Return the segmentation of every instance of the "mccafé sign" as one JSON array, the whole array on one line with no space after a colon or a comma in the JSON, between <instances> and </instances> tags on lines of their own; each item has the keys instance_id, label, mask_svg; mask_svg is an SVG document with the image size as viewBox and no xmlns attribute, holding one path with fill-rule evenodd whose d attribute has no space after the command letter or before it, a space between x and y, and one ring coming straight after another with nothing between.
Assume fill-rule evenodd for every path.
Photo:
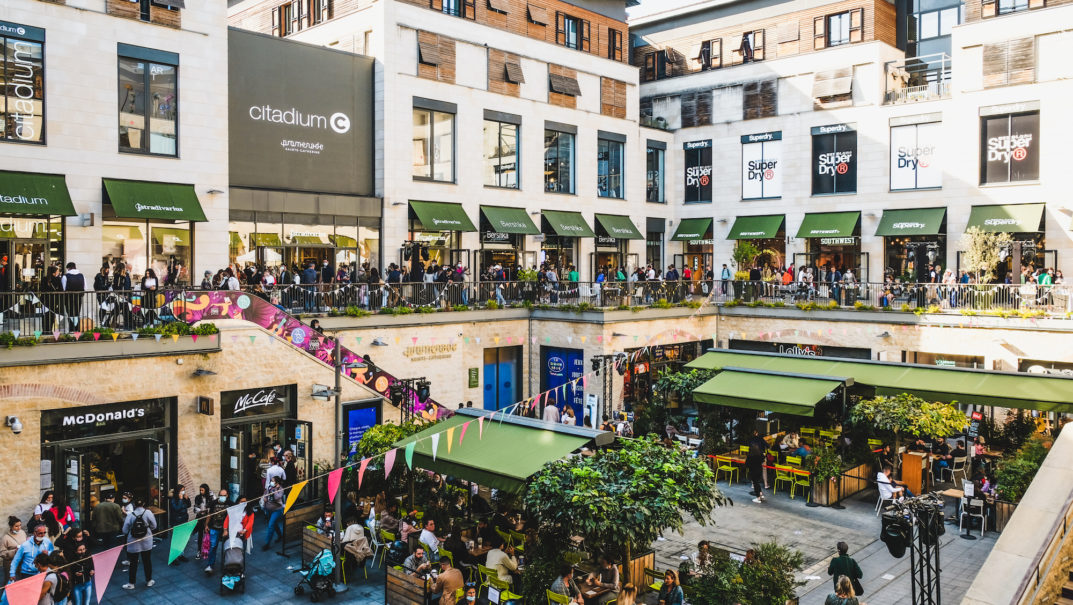
<instances>
[{"instance_id":1,"label":"mccaf\u00e9 sign","mask_svg":"<svg viewBox=\"0 0 1073 605\"><path fill-rule=\"evenodd\" d=\"M281 385L251 389L222 392L220 398L221 416L224 420L249 416L284 413L289 409L294 385Z\"/></svg>"}]
</instances>

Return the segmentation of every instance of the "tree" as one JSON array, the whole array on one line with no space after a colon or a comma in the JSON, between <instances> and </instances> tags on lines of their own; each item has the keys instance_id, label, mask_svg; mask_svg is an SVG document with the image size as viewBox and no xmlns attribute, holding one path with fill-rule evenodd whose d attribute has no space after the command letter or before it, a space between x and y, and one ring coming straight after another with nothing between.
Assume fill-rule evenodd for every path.
<instances>
[{"instance_id":1,"label":"tree","mask_svg":"<svg viewBox=\"0 0 1073 605\"><path fill-rule=\"evenodd\" d=\"M752 264L755 259L760 253L760 249L751 242L747 240L739 240L736 245L732 253L732 259L737 270L747 270L749 264Z\"/></svg>"},{"instance_id":2,"label":"tree","mask_svg":"<svg viewBox=\"0 0 1073 605\"><path fill-rule=\"evenodd\" d=\"M968 228L962 236L961 242L965 250L963 257L966 268L970 271L976 273L977 283L988 283L994 278L994 270L1001 260L1000 252L1008 247L1012 241L1009 233L1001 232L986 232L974 226Z\"/></svg>"},{"instance_id":3,"label":"tree","mask_svg":"<svg viewBox=\"0 0 1073 605\"><path fill-rule=\"evenodd\" d=\"M684 524L683 515L690 515L703 525L710 521L713 507L731 503L715 485L713 473L705 462L674 449L664 448L652 435L638 439L621 441L621 449L604 449L591 456L577 456L549 463L530 480L524 501L527 513L539 522L537 543L544 547L526 556L536 555L533 576L527 568L526 591L535 603L545 598L543 591L554 578L553 571L560 562L571 536L584 536L586 544L624 563L624 582L630 581L627 563L634 553L646 549L667 529L681 531Z\"/></svg>"},{"instance_id":4,"label":"tree","mask_svg":"<svg viewBox=\"0 0 1073 605\"><path fill-rule=\"evenodd\" d=\"M783 605L796 597L796 588L804 584L795 580L795 573L801 569L804 561L802 553L777 543L753 544L754 557L750 562L740 563L725 556L714 556L710 563L699 570L701 575L692 582L693 592L690 602L696 605L724 605L730 603L745 605Z\"/></svg>"},{"instance_id":5,"label":"tree","mask_svg":"<svg viewBox=\"0 0 1073 605\"><path fill-rule=\"evenodd\" d=\"M892 397L880 396L858 402L851 411L851 419L854 423L870 425L878 430L892 433L894 440L894 452L898 451L901 445L901 436L906 435L915 435L944 438L963 430L967 424L966 416L953 403L929 402L919 397L906 393L901 393Z\"/></svg>"},{"instance_id":6,"label":"tree","mask_svg":"<svg viewBox=\"0 0 1073 605\"><path fill-rule=\"evenodd\" d=\"M351 460L360 460L364 458L374 458L392 449L393 444L427 428L435 423L417 422L410 420L399 425L388 422L373 426L366 430L361 439L354 447ZM383 460L377 459L369 464L363 477L360 491L367 494L374 494L383 491L390 491L392 487L398 488L405 485L406 473L393 472L393 481L389 482L385 479ZM344 476L345 490L358 492L358 475L356 466L350 466ZM407 468L401 449L397 456L394 469Z\"/></svg>"}]
</instances>

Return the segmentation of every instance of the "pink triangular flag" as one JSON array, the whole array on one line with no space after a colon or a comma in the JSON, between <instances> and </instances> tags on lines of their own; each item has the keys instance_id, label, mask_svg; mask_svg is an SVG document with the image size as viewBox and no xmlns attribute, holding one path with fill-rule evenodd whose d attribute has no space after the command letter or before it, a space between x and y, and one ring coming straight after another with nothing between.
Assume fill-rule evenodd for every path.
<instances>
[{"instance_id":1,"label":"pink triangular flag","mask_svg":"<svg viewBox=\"0 0 1073 605\"><path fill-rule=\"evenodd\" d=\"M582 384L583 388L587 388L588 377L587 375L583 375L582 378Z\"/></svg>"},{"instance_id":2,"label":"pink triangular flag","mask_svg":"<svg viewBox=\"0 0 1073 605\"><path fill-rule=\"evenodd\" d=\"M52 335L53 333L54 340L59 340L60 332L59 330L53 330Z\"/></svg>"},{"instance_id":3,"label":"pink triangular flag","mask_svg":"<svg viewBox=\"0 0 1073 605\"><path fill-rule=\"evenodd\" d=\"M385 453L384 457L385 467L385 478L390 476L395 460L397 449L398 448L394 448Z\"/></svg>"},{"instance_id":4,"label":"pink triangular flag","mask_svg":"<svg viewBox=\"0 0 1073 605\"><path fill-rule=\"evenodd\" d=\"M328 494L330 503L334 503L334 499L339 489L341 478L343 471L342 467L331 471L328 475Z\"/></svg>"},{"instance_id":5,"label":"pink triangular flag","mask_svg":"<svg viewBox=\"0 0 1073 605\"><path fill-rule=\"evenodd\" d=\"M597 342L603 343L603 337L602 335L598 335L597 338Z\"/></svg>"},{"instance_id":6,"label":"pink triangular flag","mask_svg":"<svg viewBox=\"0 0 1073 605\"><path fill-rule=\"evenodd\" d=\"M440 436L439 433L434 433L436 434L431 435L432 451L432 458L434 462L436 459L437 453L439 440Z\"/></svg>"},{"instance_id":7,"label":"pink triangular flag","mask_svg":"<svg viewBox=\"0 0 1073 605\"><path fill-rule=\"evenodd\" d=\"M418 337L412 337L412 341L415 345L418 340Z\"/></svg>"},{"instance_id":8,"label":"pink triangular flag","mask_svg":"<svg viewBox=\"0 0 1073 605\"><path fill-rule=\"evenodd\" d=\"M95 571L94 578L94 584L98 605L102 602L104 594L117 562L120 555L124 550L126 546L118 546L92 556ZM38 588L35 598L39 597L40 588ZM10 601L10 585L8 588L9 599Z\"/></svg>"},{"instance_id":9,"label":"pink triangular flag","mask_svg":"<svg viewBox=\"0 0 1073 605\"><path fill-rule=\"evenodd\" d=\"M94 341L99 341L101 334L100 332L95 332L93 333Z\"/></svg>"},{"instance_id":10,"label":"pink triangular flag","mask_svg":"<svg viewBox=\"0 0 1073 605\"><path fill-rule=\"evenodd\" d=\"M459 442L460 446L462 444L464 437L464 436L471 421L467 421L462 425L461 430Z\"/></svg>"},{"instance_id":11,"label":"pink triangular flag","mask_svg":"<svg viewBox=\"0 0 1073 605\"><path fill-rule=\"evenodd\" d=\"M6 602L10 605L36 605L40 598L41 590L46 574L39 573L7 585L5 592Z\"/></svg>"},{"instance_id":12,"label":"pink triangular flag","mask_svg":"<svg viewBox=\"0 0 1073 605\"><path fill-rule=\"evenodd\" d=\"M359 490L360 490L363 477L364 474L368 465L371 460L370 458L363 458L360 463L359 467L358 486Z\"/></svg>"},{"instance_id":13,"label":"pink triangular flag","mask_svg":"<svg viewBox=\"0 0 1073 605\"><path fill-rule=\"evenodd\" d=\"M478 418L479 432L479 439L483 439L483 423L484 417L482 416Z\"/></svg>"},{"instance_id":14,"label":"pink triangular flag","mask_svg":"<svg viewBox=\"0 0 1073 605\"><path fill-rule=\"evenodd\" d=\"M196 334L192 334L191 337L193 342L197 343L198 335Z\"/></svg>"}]
</instances>

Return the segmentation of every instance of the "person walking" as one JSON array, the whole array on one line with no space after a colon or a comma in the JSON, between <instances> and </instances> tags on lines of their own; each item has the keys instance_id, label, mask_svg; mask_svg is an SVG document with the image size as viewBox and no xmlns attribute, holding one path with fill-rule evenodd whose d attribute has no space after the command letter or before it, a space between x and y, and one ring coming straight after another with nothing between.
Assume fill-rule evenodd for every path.
<instances>
[{"instance_id":1,"label":"person walking","mask_svg":"<svg viewBox=\"0 0 1073 605\"><path fill-rule=\"evenodd\" d=\"M89 554L85 543L79 544L72 558L72 562L67 569L71 582L71 599L74 605L91 605L93 585L93 577L95 573L93 559Z\"/></svg>"},{"instance_id":2,"label":"person walking","mask_svg":"<svg viewBox=\"0 0 1073 605\"><path fill-rule=\"evenodd\" d=\"M192 506L190 498L186 495L185 488L182 484L178 484L172 491L171 497L169 499L169 519L170 527L174 527L180 525L189 521L189 511ZM181 562L186 562L188 559L181 553L175 560Z\"/></svg>"},{"instance_id":3,"label":"person walking","mask_svg":"<svg viewBox=\"0 0 1073 605\"><path fill-rule=\"evenodd\" d=\"M45 524L38 524L33 531L33 535L19 546L13 556L8 571L9 581L17 581L36 574L40 571L35 565L36 558L41 554L48 555L53 551L54 547L47 535L48 530Z\"/></svg>"},{"instance_id":4,"label":"person walking","mask_svg":"<svg viewBox=\"0 0 1073 605\"><path fill-rule=\"evenodd\" d=\"M143 498L137 498L134 502L134 508L128 515L121 530L126 537L126 550L129 563L128 572L128 582L121 587L127 590L134 590L139 559L142 564L147 587L153 587L155 582L152 578L152 569L151 552L153 548L153 531L158 527L154 514L146 508Z\"/></svg>"},{"instance_id":5,"label":"person walking","mask_svg":"<svg viewBox=\"0 0 1073 605\"><path fill-rule=\"evenodd\" d=\"M81 293L85 292L86 286L86 281L84 277L77 268L75 262L68 262L66 265L66 272L61 279L63 290L71 293L66 298L66 312L71 332L79 329L82 301Z\"/></svg>"},{"instance_id":6,"label":"person walking","mask_svg":"<svg viewBox=\"0 0 1073 605\"><path fill-rule=\"evenodd\" d=\"M830 561L827 573L832 576L833 588L836 592L839 590L839 581L843 578L848 578L852 585L854 596L858 596L863 594L863 589L860 584L860 580L863 576L862 570L856 561L848 555L848 544L843 541L839 541L836 546L838 555Z\"/></svg>"},{"instance_id":7,"label":"person walking","mask_svg":"<svg viewBox=\"0 0 1073 605\"><path fill-rule=\"evenodd\" d=\"M753 485L753 492L750 493L755 496L753 502L760 504L764 502L765 498L763 492L763 481L764 465L767 447L766 441L760 435L758 429L754 429L753 434L748 443L749 450L746 459L746 466L749 471L750 479Z\"/></svg>"},{"instance_id":8,"label":"person walking","mask_svg":"<svg viewBox=\"0 0 1073 605\"><path fill-rule=\"evenodd\" d=\"M271 548L273 540L277 534L282 542L284 537L281 525L284 512L284 491L279 478L274 476L266 488L265 492L261 499L261 506L268 518L265 540L261 550L267 551Z\"/></svg>"},{"instance_id":9,"label":"person walking","mask_svg":"<svg viewBox=\"0 0 1073 605\"><path fill-rule=\"evenodd\" d=\"M123 510L115 501L115 494L114 490L106 493L103 500L92 510L91 525L95 536L99 538L104 550L109 549L116 545L118 536L121 531L125 517Z\"/></svg>"},{"instance_id":10,"label":"person walking","mask_svg":"<svg viewBox=\"0 0 1073 605\"><path fill-rule=\"evenodd\" d=\"M199 488L199 493L195 496L193 508L194 517L198 520L196 527L196 535L197 535L195 560L201 560L203 557L203 545L204 537L207 532L207 525L206 518L214 500L212 492L209 486L203 483Z\"/></svg>"},{"instance_id":11,"label":"person walking","mask_svg":"<svg viewBox=\"0 0 1073 605\"><path fill-rule=\"evenodd\" d=\"M847 576L838 576L835 581L835 592L828 596L825 601L825 605L861 605L853 589L851 581Z\"/></svg>"},{"instance_id":12,"label":"person walking","mask_svg":"<svg viewBox=\"0 0 1073 605\"><path fill-rule=\"evenodd\" d=\"M22 528L22 523L20 519L13 516L9 516L8 521L9 529L0 540L0 564L2 564L4 569L9 569L12 561L18 549L27 539L26 533Z\"/></svg>"},{"instance_id":13,"label":"person walking","mask_svg":"<svg viewBox=\"0 0 1073 605\"><path fill-rule=\"evenodd\" d=\"M209 548L204 557L206 562L205 573L211 575L213 571L213 566L217 557L217 545L222 543L222 536L224 532L224 523L227 518L226 511L229 505L229 497L227 489L221 488L217 497L208 511L207 526L209 533Z\"/></svg>"}]
</instances>

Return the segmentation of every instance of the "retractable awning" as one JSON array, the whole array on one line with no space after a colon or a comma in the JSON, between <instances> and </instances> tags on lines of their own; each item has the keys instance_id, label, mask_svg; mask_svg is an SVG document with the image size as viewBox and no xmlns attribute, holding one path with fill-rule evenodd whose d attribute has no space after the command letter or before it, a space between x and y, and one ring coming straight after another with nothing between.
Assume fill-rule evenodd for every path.
<instances>
[{"instance_id":1,"label":"retractable awning","mask_svg":"<svg viewBox=\"0 0 1073 605\"><path fill-rule=\"evenodd\" d=\"M203 222L207 220L196 193L192 185L129 180L103 179L104 191L118 218L149 220L157 219L170 220L182 220L194 222Z\"/></svg>"},{"instance_id":2,"label":"retractable awning","mask_svg":"<svg viewBox=\"0 0 1073 605\"><path fill-rule=\"evenodd\" d=\"M294 235L290 237L293 244L302 245L325 245L325 241L321 235Z\"/></svg>"},{"instance_id":3,"label":"retractable awning","mask_svg":"<svg viewBox=\"0 0 1073 605\"><path fill-rule=\"evenodd\" d=\"M279 247L283 245L280 235L277 233L255 233L250 233L251 243L252 247Z\"/></svg>"},{"instance_id":4,"label":"retractable awning","mask_svg":"<svg viewBox=\"0 0 1073 605\"><path fill-rule=\"evenodd\" d=\"M1035 204L981 205L972 206L967 227L976 227L985 232L1036 232L1040 231L1045 204Z\"/></svg>"},{"instance_id":5,"label":"retractable awning","mask_svg":"<svg viewBox=\"0 0 1073 605\"><path fill-rule=\"evenodd\" d=\"M493 417L486 417L483 426L483 436L479 436L478 417L488 413L480 410L458 410L453 416L421 432L395 443L393 447L402 448L415 441L413 466L465 479L486 486L516 493L523 489L527 480L549 462L560 459L584 446L605 445L614 440L613 433L581 427L570 426L517 416L497 414ZM434 460L431 435L440 433L438 447ZM448 450L446 430L452 429L453 442ZM462 426L469 422L465 437L460 443Z\"/></svg>"},{"instance_id":6,"label":"retractable awning","mask_svg":"<svg viewBox=\"0 0 1073 605\"><path fill-rule=\"evenodd\" d=\"M786 374L805 374L830 378L851 377L856 384L874 387L878 395L910 393L929 400L981 405L1073 413L1073 378L1051 375L1020 373L833 358L805 358L741 351L713 350L686 364L686 369L722 369L727 367L757 369Z\"/></svg>"},{"instance_id":7,"label":"retractable awning","mask_svg":"<svg viewBox=\"0 0 1073 605\"><path fill-rule=\"evenodd\" d=\"M354 248L358 245L356 239L345 235L333 235L328 237L336 247L347 248Z\"/></svg>"},{"instance_id":8,"label":"retractable awning","mask_svg":"<svg viewBox=\"0 0 1073 605\"><path fill-rule=\"evenodd\" d=\"M728 240L756 239L774 238L782 227L785 219L785 215L764 215L760 216L747 216L737 217L727 237Z\"/></svg>"},{"instance_id":9,"label":"retractable awning","mask_svg":"<svg viewBox=\"0 0 1073 605\"><path fill-rule=\"evenodd\" d=\"M636 240L644 239L644 237L636 228L629 217L619 215L597 214L595 216L596 220L604 230L609 237L613 237L617 239Z\"/></svg>"},{"instance_id":10,"label":"retractable awning","mask_svg":"<svg viewBox=\"0 0 1073 605\"><path fill-rule=\"evenodd\" d=\"M860 211L848 211L844 212L814 213L807 213L797 234L798 238L850 237L855 235L856 227L860 217Z\"/></svg>"},{"instance_id":11,"label":"retractable awning","mask_svg":"<svg viewBox=\"0 0 1073 605\"><path fill-rule=\"evenodd\" d=\"M75 210L63 175L58 175L5 171L0 171L0 212L4 213L26 215L52 215L75 216Z\"/></svg>"},{"instance_id":12,"label":"retractable awning","mask_svg":"<svg viewBox=\"0 0 1073 605\"><path fill-rule=\"evenodd\" d=\"M548 211L546 210L541 213L556 234L560 236L579 237L595 237L595 233L583 217L580 212L564 211Z\"/></svg>"},{"instance_id":13,"label":"retractable awning","mask_svg":"<svg viewBox=\"0 0 1073 605\"><path fill-rule=\"evenodd\" d=\"M481 212L496 233L533 235L540 232L528 215L525 209L482 205Z\"/></svg>"},{"instance_id":14,"label":"retractable awning","mask_svg":"<svg viewBox=\"0 0 1073 605\"><path fill-rule=\"evenodd\" d=\"M473 232L477 230L460 204L456 203L417 201L410 201L410 207L426 230L433 231L454 231Z\"/></svg>"},{"instance_id":15,"label":"retractable awning","mask_svg":"<svg viewBox=\"0 0 1073 605\"><path fill-rule=\"evenodd\" d=\"M885 210L880 221L875 234L877 236L901 236L934 235L941 233L942 224L946 213L946 208L922 208L891 210Z\"/></svg>"},{"instance_id":16,"label":"retractable awning","mask_svg":"<svg viewBox=\"0 0 1073 605\"><path fill-rule=\"evenodd\" d=\"M151 230L151 236L154 243L163 247L180 246L188 246L191 244L190 231L187 229L154 227Z\"/></svg>"},{"instance_id":17,"label":"retractable awning","mask_svg":"<svg viewBox=\"0 0 1073 605\"><path fill-rule=\"evenodd\" d=\"M674 241L686 241L706 238L705 237L711 226L713 218L688 218L681 220L671 240Z\"/></svg>"},{"instance_id":18,"label":"retractable awning","mask_svg":"<svg viewBox=\"0 0 1073 605\"><path fill-rule=\"evenodd\" d=\"M694 402L806 416L813 416L815 405L841 385L844 381L823 377L796 375L792 376L745 370L725 369L693 391Z\"/></svg>"}]
</instances>

